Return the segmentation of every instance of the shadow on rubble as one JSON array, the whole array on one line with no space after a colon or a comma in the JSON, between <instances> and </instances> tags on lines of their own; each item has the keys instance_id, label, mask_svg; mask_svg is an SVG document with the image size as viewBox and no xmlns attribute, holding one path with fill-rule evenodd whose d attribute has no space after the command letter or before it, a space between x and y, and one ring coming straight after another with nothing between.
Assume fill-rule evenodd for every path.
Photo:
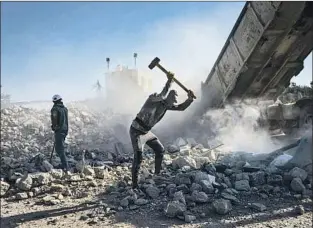
<instances>
[{"instance_id":1,"label":"shadow on rubble","mask_svg":"<svg viewBox=\"0 0 313 228\"><path fill-rule=\"evenodd\" d=\"M279 220L283 222L284 219L291 218L295 218L302 214L298 209L301 207L306 211L302 213L312 213L313 209L312 201L308 202L292 199L287 199L283 202L274 204L272 199L269 198L263 202L263 200L258 200L259 203L263 203L268 206L266 211L262 212L257 212L243 205L234 206L231 212L226 215L219 215L214 212L211 204L204 204L196 206L198 210L206 213L205 218L198 218L192 224L197 224L201 227L216 228L222 228L242 226L254 224ZM169 218L165 216L164 209L166 206L166 202L160 202L156 203L151 200L149 204L145 205L133 210L127 209L117 212L110 218L111 222L111 225L130 224L135 227L171 227L175 225L183 225L189 224L177 218ZM97 197L96 201L101 201L109 204L114 204L116 196L112 196L103 193L96 196ZM254 198L247 201L254 202ZM225 223L228 219L230 222Z\"/></svg>"},{"instance_id":2,"label":"shadow on rubble","mask_svg":"<svg viewBox=\"0 0 313 228\"><path fill-rule=\"evenodd\" d=\"M75 213L92 209L98 206L91 202L87 202L89 203L83 203L75 206L69 207L63 207L55 209L40 211L36 211L28 213L20 214L11 216L3 217L1 215L0 226L2 228L11 228L18 227L23 223L36 220L52 218L56 217L63 216ZM0 214L3 215L3 213Z\"/></svg>"}]
</instances>

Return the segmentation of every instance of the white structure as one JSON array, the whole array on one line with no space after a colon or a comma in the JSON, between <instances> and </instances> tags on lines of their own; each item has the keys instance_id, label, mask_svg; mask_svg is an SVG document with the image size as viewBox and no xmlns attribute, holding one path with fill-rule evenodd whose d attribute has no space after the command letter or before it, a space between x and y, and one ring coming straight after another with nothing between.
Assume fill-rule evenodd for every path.
<instances>
[{"instance_id":1,"label":"white structure","mask_svg":"<svg viewBox=\"0 0 313 228\"><path fill-rule=\"evenodd\" d=\"M130 69L127 67L117 66L117 68L113 71L108 72L106 75L106 90L106 97L108 102L107 104L113 107L119 111L128 112L132 112L135 107L137 108L140 103L142 103L148 94L151 87L152 78L149 74L138 71L138 69Z\"/></svg>"}]
</instances>

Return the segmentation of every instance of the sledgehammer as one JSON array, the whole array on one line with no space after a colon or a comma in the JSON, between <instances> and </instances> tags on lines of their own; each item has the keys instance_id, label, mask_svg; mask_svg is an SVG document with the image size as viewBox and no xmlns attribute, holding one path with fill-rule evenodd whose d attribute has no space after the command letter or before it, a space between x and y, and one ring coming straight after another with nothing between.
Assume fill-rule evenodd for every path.
<instances>
[{"instance_id":1,"label":"sledgehammer","mask_svg":"<svg viewBox=\"0 0 313 228\"><path fill-rule=\"evenodd\" d=\"M179 81L175 78L173 74L167 71L164 67L159 64L160 60L157 56L156 58L153 59L151 63L150 63L148 67L152 70L153 68L157 66L157 67L169 77L169 76L172 77L173 81L174 81L184 90L188 93L191 90L189 90ZM192 95L195 100L196 98L196 97L193 93L192 91Z\"/></svg>"}]
</instances>

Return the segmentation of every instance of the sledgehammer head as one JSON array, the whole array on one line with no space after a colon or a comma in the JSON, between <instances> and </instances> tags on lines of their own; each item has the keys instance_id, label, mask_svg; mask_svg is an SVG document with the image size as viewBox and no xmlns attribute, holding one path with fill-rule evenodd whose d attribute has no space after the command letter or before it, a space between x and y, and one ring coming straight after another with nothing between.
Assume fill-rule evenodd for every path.
<instances>
[{"instance_id":1,"label":"sledgehammer head","mask_svg":"<svg viewBox=\"0 0 313 228\"><path fill-rule=\"evenodd\" d=\"M159 64L160 60L158 57L155 57L149 65L150 66L148 66L150 70L151 68L151 70L156 66Z\"/></svg>"}]
</instances>

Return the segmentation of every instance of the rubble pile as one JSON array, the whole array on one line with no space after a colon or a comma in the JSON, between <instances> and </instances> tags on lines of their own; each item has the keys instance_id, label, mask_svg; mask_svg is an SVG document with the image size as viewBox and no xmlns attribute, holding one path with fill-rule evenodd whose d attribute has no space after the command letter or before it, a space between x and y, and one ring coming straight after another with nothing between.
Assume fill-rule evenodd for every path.
<instances>
[{"instance_id":1,"label":"rubble pile","mask_svg":"<svg viewBox=\"0 0 313 228\"><path fill-rule=\"evenodd\" d=\"M129 161L113 167L103 165L103 166L94 167L87 165L81 168L79 173L66 177L62 170L54 169L46 163L46 172L28 173L12 173L8 180L1 180L1 195L16 200L34 198L44 205L54 205L62 203L68 199L87 198L96 197L98 193L108 195L111 199L108 203L95 198L99 205L93 212L85 215L80 218L96 225L103 216L112 216L120 211L132 213L137 213L141 210L155 210L162 211L168 218L177 218L189 223L208 216L212 213L220 215L228 215L234 212L236 208L242 206L256 212L266 212L269 205L265 201L279 204L279 202L288 199L298 200L303 199L311 200L312 194L312 172L299 163L295 163L294 159L297 153L288 156L286 148L271 153L254 155L249 153L241 152L221 155L217 149L213 150L204 148L194 140L190 139L186 140L179 138L168 149L168 153L164 156L163 169L159 176L153 175L154 165L154 154L148 150L144 152L144 159L140 173L139 189L131 190L131 165ZM311 148L308 139L302 139L292 147L296 151L302 151L306 148L306 153L310 153Z\"/></svg>"},{"instance_id":2,"label":"rubble pile","mask_svg":"<svg viewBox=\"0 0 313 228\"><path fill-rule=\"evenodd\" d=\"M13 106L7 108L1 109L1 176L5 176L9 170L23 167L23 171L19 170L22 174L25 170L29 172L40 171L45 171L50 168L41 166L49 166L45 160L49 158L53 148L54 138L51 128L50 115L50 110L41 110L19 106ZM69 112L69 130L65 145L70 164L74 166L76 162L82 158L82 152L87 151L85 154L87 160L102 161L112 161L117 155L126 156L129 151L126 151L127 141L124 136L127 132L124 116L111 113L107 111L100 111L92 110L87 106L77 104L75 105L71 104L68 108ZM58 163L58 158L54 152L54 163Z\"/></svg>"}]
</instances>

